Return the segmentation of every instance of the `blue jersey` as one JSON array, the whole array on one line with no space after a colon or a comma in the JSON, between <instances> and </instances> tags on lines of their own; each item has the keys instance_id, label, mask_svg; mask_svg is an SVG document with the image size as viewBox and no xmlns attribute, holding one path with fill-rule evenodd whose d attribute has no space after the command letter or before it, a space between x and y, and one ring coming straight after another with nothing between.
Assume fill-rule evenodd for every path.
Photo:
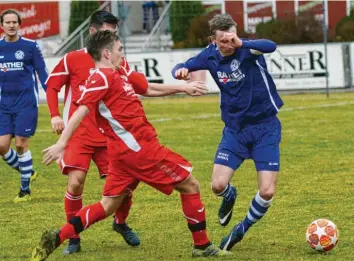
<instances>
[{"instance_id":1,"label":"blue jersey","mask_svg":"<svg viewBox=\"0 0 354 261\"><path fill-rule=\"evenodd\" d=\"M220 106L222 119L227 127L236 130L238 130L250 124L254 124L259 123L275 116L279 110L283 103L276 90L275 84L267 69L266 61L261 53L273 52L276 48L276 44L268 40L243 40L242 48L237 48L232 56L222 57L216 45L211 44L195 57L191 58L184 63L178 64L172 69L173 78L177 69L186 68L191 72L201 70L208 70L214 79L220 90L221 97Z\"/></svg>"},{"instance_id":2,"label":"blue jersey","mask_svg":"<svg viewBox=\"0 0 354 261\"><path fill-rule=\"evenodd\" d=\"M15 42L6 42L4 36L0 41L0 111L5 112L17 112L25 110L29 108L38 107L39 98L36 74L37 73L43 87L46 90L45 82L48 76L44 60L38 45L35 41L21 37Z\"/></svg>"}]
</instances>

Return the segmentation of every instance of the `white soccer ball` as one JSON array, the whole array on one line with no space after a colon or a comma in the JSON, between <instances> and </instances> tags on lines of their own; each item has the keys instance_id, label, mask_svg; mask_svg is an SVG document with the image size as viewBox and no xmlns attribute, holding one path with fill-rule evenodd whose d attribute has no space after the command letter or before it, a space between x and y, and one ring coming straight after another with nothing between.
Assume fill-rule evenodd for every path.
<instances>
[{"instance_id":1,"label":"white soccer ball","mask_svg":"<svg viewBox=\"0 0 354 261\"><path fill-rule=\"evenodd\" d=\"M311 223L308 227L306 231L306 239L310 246L312 248L317 251L323 252L327 252L333 249L336 245L338 241L339 236L339 232L336 226L332 221L325 219L317 219Z\"/></svg>"}]
</instances>

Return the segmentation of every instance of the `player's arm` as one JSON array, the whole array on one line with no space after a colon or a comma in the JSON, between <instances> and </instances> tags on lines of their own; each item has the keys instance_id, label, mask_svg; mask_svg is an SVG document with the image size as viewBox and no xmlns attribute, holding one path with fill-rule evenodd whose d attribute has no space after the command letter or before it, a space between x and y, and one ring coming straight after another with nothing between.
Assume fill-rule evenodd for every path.
<instances>
[{"instance_id":1,"label":"player's arm","mask_svg":"<svg viewBox=\"0 0 354 261\"><path fill-rule=\"evenodd\" d=\"M207 89L204 82L197 81L193 81L193 82L182 84L175 85L169 84L149 83L147 91L142 95L144 96L153 97L157 97L166 96L178 93L183 93L187 94L191 96L200 96L206 94L208 90Z\"/></svg>"},{"instance_id":2,"label":"player's arm","mask_svg":"<svg viewBox=\"0 0 354 261\"><path fill-rule=\"evenodd\" d=\"M277 47L277 45L273 41L265 39L259 39L255 40L242 40L242 48L250 49L250 52L255 55L261 55L264 53L271 53L275 51Z\"/></svg>"},{"instance_id":3,"label":"player's arm","mask_svg":"<svg viewBox=\"0 0 354 261\"><path fill-rule=\"evenodd\" d=\"M204 83L196 81L194 82L176 85L167 84L151 83L148 82L144 74L134 71L130 71L128 74L127 71L124 67L120 67L124 70L123 71L128 78L129 83L131 83L136 93L144 96L151 97L157 97L166 96L178 93L185 93L192 96L198 96L206 94L207 89Z\"/></svg>"},{"instance_id":4,"label":"player's arm","mask_svg":"<svg viewBox=\"0 0 354 261\"><path fill-rule=\"evenodd\" d=\"M69 84L70 79L69 70L67 64L67 56L66 54L55 67L52 72L49 76L46 82L47 90L46 94L48 107L50 112L51 120L52 130L58 134L61 134L65 126L64 122L60 115L59 108L59 102L58 95L61 90L62 86Z\"/></svg>"},{"instance_id":5,"label":"player's arm","mask_svg":"<svg viewBox=\"0 0 354 261\"><path fill-rule=\"evenodd\" d=\"M190 72L201 70L206 70L208 69L207 64L207 60L210 49L210 48L214 48L210 44L209 46L196 56L189 59L184 63L180 63L174 66L171 72L173 77L176 79L183 80L190 80Z\"/></svg>"},{"instance_id":6,"label":"player's arm","mask_svg":"<svg viewBox=\"0 0 354 261\"><path fill-rule=\"evenodd\" d=\"M68 122L67 126L64 130L62 134L56 144L44 150L43 151L44 154L43 159L43 163L48 166L51 162L56 161L58 162L61 158L63 151L74 132L89 112L89 108L85 105L80 105L76 111L74 113Z\"/></svg>"},{"instance_id":7,"label":"player's arm","mask_svg":"<svg viewBox=\"0 0 354 261\"><path fill-rule=\"evenodd\" d=\"M108 88L107 80L102 78L103 77L96 73L87 80L87 84L80 98L77 102L79 106L70 119L60 138L59 139L56 144L44 150L43 163L48 166L51 162L60 160L65 147L76 129L89 112L91 110L96 109L98 101L100 101L107 92Z\"/></svg>"},{"instance_id":8,"label":"player's arm","mask_svg":"<svg viewBox=\"0 0 354 261\"><path fill-rule=\"evenodd\" d=\"M33 50L33 66L38 76L42 86L45 91L47 90L46 79L47 81L48 75L44 59L41 51L38 44L36 43Z\"/></svg>"}]
</instances>

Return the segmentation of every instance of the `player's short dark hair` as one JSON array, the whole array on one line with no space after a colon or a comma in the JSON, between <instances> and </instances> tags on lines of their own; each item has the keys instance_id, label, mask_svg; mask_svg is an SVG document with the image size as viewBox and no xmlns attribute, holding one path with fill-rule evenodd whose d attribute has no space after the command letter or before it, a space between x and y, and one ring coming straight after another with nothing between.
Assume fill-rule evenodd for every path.
<instances>
[{"instance_id":1,"label":"player's short dark hair","mask_svg":"<svg viewBox=\"0 0 354 261\"><path fill-rule=\"evenodd\" d=\"M0 16L0 23L3 24L4 18L5 15L9 14L13 14L17 15L19 25L21 25L21 18L19 14L16 10L12 9L8 9L8 10L3 11Z\"/></svg>"},{"instance_id":2,"label":"player's short dark hair","mask_svg":"<svg viewBox=\"0 0 354 261\"><path fill-rule=\"evenodd\" d=\"M119 40L119 36L114 32L107 30L101 30L103 31L98 30L92 34L89 34L86 39L86 47L88 52L92 57L95 61L100 61L102 52L103 49L107 49L112 50L114 43L114 42Z\"/></svg>"},{"instance_id":3,"label":"player's short dark hair","mask_svg":"<svg viewBox=\"0 0 354 261\"><path fill-rule=\"evenodd\" d=\"M89 26L98 29L105 23L118 26L119 20L118 18L111 13L103 10L98 10L100 11L96 11L91 15L90 19Z\"/></svg>"},{"instance_id":4,"label":"player's short dark hair","mask_svg":"<svg viewBox=\"0 0 354 261\"><path fill-rule=\"evenodd\" d=\"M211 35L214 36L217 30L223 31L227 31L228 30L233 26L237 26L236 22L233 19L230 14L219 14L215 16L209 21L209 26Z\"/></svg>"}]
</instances>

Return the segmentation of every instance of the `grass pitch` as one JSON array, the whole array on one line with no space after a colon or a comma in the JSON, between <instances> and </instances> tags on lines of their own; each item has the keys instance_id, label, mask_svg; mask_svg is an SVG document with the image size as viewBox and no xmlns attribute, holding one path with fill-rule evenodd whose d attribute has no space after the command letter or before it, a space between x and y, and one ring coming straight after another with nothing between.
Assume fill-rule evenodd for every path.
<instances>
[{"instance_id":1,"label":"grass pitch","mask_svg":"<svg viewBox=\"0 0 354 261\"><path fill-rule=\"evenodd\" d=\"M279 115L283 128L281 148L281 170L275 199L266 216L250 230L241 243L235 246L233 250L234 255L221 260L267 260L271 261L296 260L352 260L354 255L353 196L354 128L354 93L349 93L334 94L328 99L322 94L282 95L285 105ZM221 136L223 125L220 119L217 96L208 96L200 98L188 98L182 97L158 99L145 99L143 103L148 117L156 128L161 142L187 158L194 164L194 174L201 183L202 198L206 206L208 220L207 225L210 237L218 245L221 237L227 234L233 225L242 220L247 212L249 204L257 190L256 172L252 161L246 161L235 174L232 183L238 187L239 193L232 220L226 228L221 227L217 220L217 211L221 200L210 191L210 182L214 155ZM129 247L118 234L112 231L112 217L97 224L82 234L82 252L72 256L62 257L63 245L47 260L87 261L134 260L191 260L192 240L180 207L180 202L177 192L168 197L141 183L135 193L133 206L128 222L140 235L142 245L136 248ZM65 220L63 201L67 179L59 173L59 168L54 164L48 167L41 164L42 150L55 142L58 137L50 132L50 121L46 105L41 105L38 132L31 142L31 149L35 166L40 175L32 188L32 202L16 205L12 201L19 189L19 174L6 166L4 162L0 162L0 187L1 191L0 206L1 219L0 234L0 261L28 260L33 247L37 244L44 228L59 228ZM338 246L328 254L320 254L310 249L305 240L305 232L307 225L317 218L326 218L331 220L338 226L340 233ZM93 165L88 174L84 195L84 205L100 200L104 180L99 180L96 169Z\"/></svg>"}]
</instances>

